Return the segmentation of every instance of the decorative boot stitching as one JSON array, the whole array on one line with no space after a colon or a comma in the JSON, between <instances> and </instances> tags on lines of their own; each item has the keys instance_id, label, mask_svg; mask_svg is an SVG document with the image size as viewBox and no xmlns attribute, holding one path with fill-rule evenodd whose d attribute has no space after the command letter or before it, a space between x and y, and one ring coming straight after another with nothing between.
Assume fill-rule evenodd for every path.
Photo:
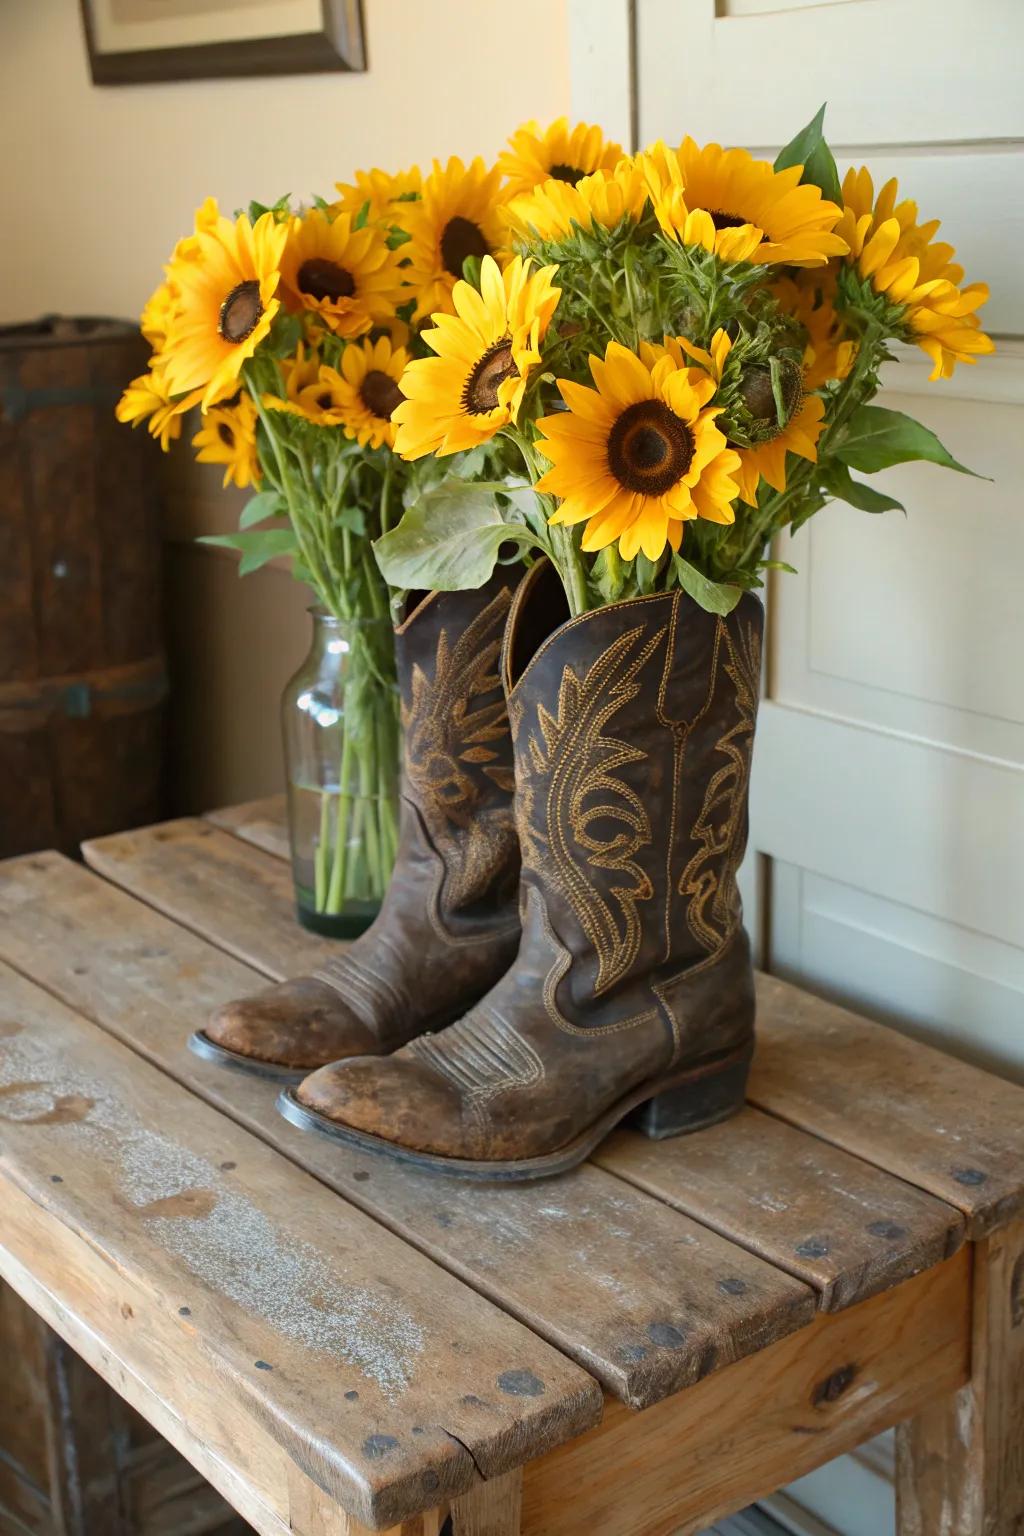
<instances>
[{"instance_id":1,"label":"decorative boot stitching","mask_svg":"<svg viewBox=\"0 0 1024 1536\"><path fill-rule=\"evenodd\" d=\"M718 687L722 670L732 683L732 722L714 749L728 759L708 780L702 805L691 830L691 840L700 845L684 869L678 887L680 895L688 898L686 917L692 937L712 952L722 946L739 919L735 880L744 851L748 788L760 675L760 636L753 625L747 625L734 637L722 619L718 619L720 645L716 643L711 686Z\"/></svg>"},{"instance_id":2,"label":"decorative boot stitching","mask_svg":"<svg viewBox=\"0 0 1024 1536\"><path fill-rule=\"evenodd\" d=\"M545 977L543 985L543 1000L548 1017L557 1029L572 1036L587 1038L621 1033L656 1019L660 1016L656 1007L644 1010L604 1025L581 1026L572 1023L559 1008L557 1000L557 988L572 965L573 956L561 943L552 929L542 895L532 885L525 887L523 930L525 935L530 914L537 920L553 956L553 961Z\"/></svg>"},{"instance_id":3,"label":"decorative boot stitching","mask_svg":"<svg viewBox=\"0 0 1024 1536\"><path fill-rule=\"evenodd\" d=\"M409 705L402 710L406 739L406 774L432 845L442 861L446 904L456 909L486 894L496 866L497 844L505 840L501 821L510 821L510 813L504 809L487 814L481 806L485 791L481 774L507 793L514 787L507 714L497 668L503 630L511 600L509 588L502 588L452 643L446 629L439 636L432 679L417 663L412 666ZM506 743L504 752L495 744Z\"/></svg>"},{"instance_id":4,"label":"decorative boot stitching","mask_svg":"<svg viewBox=\"0 0 1024 1536\"><path fill-rule=\"evenodd\" d=\"M407 1053L416 1057L436 1073L450 1081L463 1099L480 1111L496 1096L514 1090L527 1090L544 1080L545 1070L542 1059L505 1016L485 1003L439 1034L420 1036L407 1047Z\"/></svg>"},{"instance_id":5,"label":"decorative boot stitching","mask_svg":"<svg viewBox=\"0 0 1024 1536\"><path fill-rule=\"evenodd\" d=\"M603 994L629 970L639 950L643 930L636 904L653 896L651 878L633 856L651 843L651 824L641 798L614 772L625 765L646 762L648 753L626 741L602 733L609 720L641 692L640 673L665 639L668 626L663 626L633 654L645 630L640 625L619 636L593 663L582 680L568 664L563 668L555 716L538 703L536 710L536 730L526 741L522 759L527 769L517 787L516 810L524 861L554 884L567 901L598 958L594 995ZM583 867L612 871L621 883L608 883L608 901L587 877ZM546 786L542 831L538 830L538 785ZM592 830L612 823L620 829L611 837Z\"/></svg>"},{"instance_id":6,"label":"decorative boot stitching","mask_svg":"<svg viewBox=\"0 0 1024 1536\"><path fill-rule=\"evenodd\" d=\"M369 1028L374 1028L380 1020L394 1015L403 1005L393 986L384 978L343 954L312 973L314 979L322 981L340 995L359 1020Z\"/></svg>"}]
</instances>

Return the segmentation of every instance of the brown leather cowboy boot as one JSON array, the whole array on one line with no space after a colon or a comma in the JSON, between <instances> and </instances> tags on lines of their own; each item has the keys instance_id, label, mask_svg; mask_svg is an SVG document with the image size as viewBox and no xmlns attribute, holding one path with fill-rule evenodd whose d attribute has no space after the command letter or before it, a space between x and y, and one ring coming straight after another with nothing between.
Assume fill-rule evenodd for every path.
<instances>
[{"instance_id":1,"label":"brown leather cowboy boot","mask_svg":"<svg viewBox=\"0 0 1024 1536\"><path fill-rule=\"evenodd\" d=\"M513 771L511 738L498 661L512 595L523 568L502 567L480 591L429 594L415 605L396 633L397 666L403 706L404 761L399 849L390 886L376 920L364 934L317 972L221 1007L189 1044L199 1055L273 1077L296 1081L320 1065L343 1058L390 1052L428 1028L439 1029L459 1016L501 976L514 958L521 933L516 907L520 856L512 811Z\"/></svg>"},{"instance_id":2,"label":"brown leather cowboy boot","mask_svg":"<svg viewBox=\"0 0 1024 1536\"><path fill-rule=\"evenodd\" d=\"M564 601L549 569L535 567L514 599L503 659L516 763L516 818L522 850L522 942L514 965L479 1003L443 1033L422 1036L386 1060L353 1060L324 1068L281 1097L280 1108L294 1122L425 1165L476 1177L522 1179L557 1173L582 1160L616 1123L639 1108L638 1127L655 1137L678 1134L725 1118L741 1106L753 1040L754 988L736 875L746 842L748 780L759 688L762 607L748 594L727 618L706 613L681 591L631 600L563 622Z\"/></svg>"}]
</instances>

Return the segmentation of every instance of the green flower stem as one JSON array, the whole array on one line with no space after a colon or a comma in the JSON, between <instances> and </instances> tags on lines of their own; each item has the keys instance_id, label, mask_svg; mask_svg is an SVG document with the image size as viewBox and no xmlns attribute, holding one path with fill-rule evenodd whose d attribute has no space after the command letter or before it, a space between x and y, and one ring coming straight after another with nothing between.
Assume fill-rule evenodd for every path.
<instances>
[{"instance_id":1,"label":"green flower stem","mask_svg":"<svg viewBox=\"0 0 1024 1536\"><path fill-rule=\"evenodd\" d=\"M323 790L320 793L320 819L319 840L316 848L314 868L315 886L315 907L317 911L325 911L328 883L327 858L330 834L330 807L331 797L329 791Z\"/></svg>"},{"instance_id":2,"label":"green flower stem","mask_svg":"<svg viewBox=\"0 0 1024 1536\"><path fill-rule=\"evenodd\" d=\"M535 490L536 498L545 516L548 553L560 576L569 602L570 613L574 617L586 612L590 606L586 570L581 550L570 526L551 523L551 515L554 509L551 500ZM518 428L512 427L507 434L518 446L534 489L543 472L537 462L535 447Z\"/></svg>"}]
</instances>

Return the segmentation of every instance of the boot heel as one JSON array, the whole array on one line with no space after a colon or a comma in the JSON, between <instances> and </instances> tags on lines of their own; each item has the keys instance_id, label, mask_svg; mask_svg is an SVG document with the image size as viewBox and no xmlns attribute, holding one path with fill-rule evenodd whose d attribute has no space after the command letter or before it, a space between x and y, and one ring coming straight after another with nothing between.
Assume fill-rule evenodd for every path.
<instances>
[{"instance_id":1,"label":"boot heel","mask_svg":"<svg viewBox=\"0 0 1024 1536\"><path fill-rule=\"evenodd\" d=\"M696 1070L691 1078L661 1092L636 1109L627 1124L652 1139L664 1139L697 1130L728 1118L742 1108L753 1049L752 1044L740 1053L733 1053L719 1064Z\"/></svg>"}]
</instances>

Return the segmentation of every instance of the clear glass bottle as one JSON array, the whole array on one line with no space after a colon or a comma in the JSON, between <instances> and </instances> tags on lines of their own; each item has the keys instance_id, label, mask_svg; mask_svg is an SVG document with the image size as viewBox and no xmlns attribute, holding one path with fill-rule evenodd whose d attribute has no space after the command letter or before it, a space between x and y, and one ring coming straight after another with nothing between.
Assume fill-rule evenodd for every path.
<instances>
[{"instance_id":1,"label":"clear glass bottle","mask_svg":"<svg viewBox=\"0 0 1024 1536\"><path fill-rule=\"evenodd\" d=\"M314 627L310 652L283 692L282 708L292 861L299 921L311 931L352 939L372 923L387 887L397 847L400 716L392 626L386 618L339 619L318 606L310 610Z\"/></svg>"}]
</instances>

